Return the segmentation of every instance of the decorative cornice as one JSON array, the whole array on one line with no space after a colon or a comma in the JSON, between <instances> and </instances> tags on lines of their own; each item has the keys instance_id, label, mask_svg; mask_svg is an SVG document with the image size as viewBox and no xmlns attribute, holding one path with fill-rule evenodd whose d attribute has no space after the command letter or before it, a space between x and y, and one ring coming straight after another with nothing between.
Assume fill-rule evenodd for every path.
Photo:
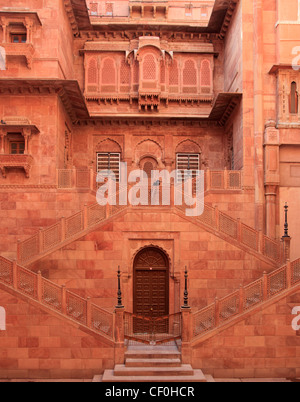
<instances>
[{"instance_id":1,"label":"decorative cornice","mask_svg":"<svg viewBox=\"0 0 300 402\"><path fill-rule=\"evenodd\" d=\"M59 80L51 79L53 80L19 79L0 79L0 95L42 95L58 95L62 102L73 123L83 118L89 118L89 114L84 97L77 81L67 80Z\"/></svg>"}]
</instances>

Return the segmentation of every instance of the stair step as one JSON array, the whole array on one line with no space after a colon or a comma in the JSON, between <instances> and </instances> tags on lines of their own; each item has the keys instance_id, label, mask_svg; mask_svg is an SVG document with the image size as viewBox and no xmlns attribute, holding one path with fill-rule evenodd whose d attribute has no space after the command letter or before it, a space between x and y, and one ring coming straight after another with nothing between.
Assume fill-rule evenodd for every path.
<instances>
[{"instance_id":1,"label":"stair step","mask_svg":"<svg viewBox=\"0 0 300 402\"><path fill-rule=\"evenodd\" d=\"M157 359L149 358L151 359L139 358L128 358L130 359L126 359L125 366L128 367L180 367L181 365L181 359L178 358L174 359L163 358Z\"/></svg>"},{"instance_id":2,"label":"stair step","mask_svg":"<svg viewBox=\"0 0 300 402\"><path fill-rule=\"evenodd\" d=\"M212 380L206 378L201 370L193 370L193 374L187 375L176 376L176 375L169 376L167 375L163 376L160 374L156 376L140 375L142 376L130 376L132 375L124 376L115 376L114 370L106 370L103 375L102 382L161 382L202 382L204 383Z\"/></svg>"},{"instance_id":3,"label":"stair step","mask_svg":"<svg viewBox=\"0 0 300 402\"><path fill-rule=\"evenodd\" d=\"M132 350L128 350L125 354L125 358L140 359L176 359L181 358L181 355L179 351L166 351L161 351L149 350L141 349L140 352L137 348Z\"/></svg>"},{"instance_id":4,"label":"stair step","mask_svg":"<svg viewBox=\"0 0 300 402\"><path fill-rule=\"evenodd\" d=\"M159 376L164 377L169 376L167 377L176 376L178 377L183 376L191 376L195 373L191 365L182 365L179 367L156 367L152 366L148 367L127 367L124 365L116 365L114 371L114 375L122 377L125 376L131 377L134 376L136 377L141 376L147 377L148 376Z\"/></svg>"}]
</instances>

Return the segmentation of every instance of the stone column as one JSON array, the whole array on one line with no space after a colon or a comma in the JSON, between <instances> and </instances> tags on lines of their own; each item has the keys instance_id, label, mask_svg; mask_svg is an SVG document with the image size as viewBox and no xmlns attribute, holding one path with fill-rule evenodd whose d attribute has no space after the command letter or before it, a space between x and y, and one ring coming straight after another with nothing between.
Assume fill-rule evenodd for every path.
<instances>
[{"instance_id":1,"label":"stone column","mask_svg":"<svg viewBox=\"0 0 300 402\"><path fill-rule=\"evenodd\" d=\"M276 127L276 123L273 121L268 121L265 127L264 144L264 168L265 200L266 208L265 212L266 216L266 235L274 239L277 237L277 233L276 206L278 199L278 189L280 182L279 157L279 131Z\"/></svg>"},{"instance_id":2,"label":"stone column","mask_svg":"<svg viewBox=\"0 0 300 402\"><path fill-rule=\"evenodd\" d=\"M4 138L6 134L5 130L2 128L0 128L0 136L1 140L0 140L1 142L0 153L3 154L5 153L4 146Z\"/></svg>"},{"instance_id":3,"label":"stone column","mask_svg":"<svg viewBox=\"0 0 300 402\"><path fill-rule=\"evenodd\" d=\"M276 237L276 208L277 190L277 186L271 186L267 185L265 189L266 205L266 235L271 238L275 239Z\"/></svg>"}]
</instances>

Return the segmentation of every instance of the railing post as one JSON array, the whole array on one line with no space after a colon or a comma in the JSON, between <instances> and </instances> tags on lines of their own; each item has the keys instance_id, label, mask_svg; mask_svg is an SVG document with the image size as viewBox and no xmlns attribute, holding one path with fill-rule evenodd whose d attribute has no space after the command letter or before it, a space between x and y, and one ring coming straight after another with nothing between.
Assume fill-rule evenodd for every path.
<instances>
[{"instance_id":1,"label":"railing post","mask_svg":"<svg viewBox=\"0 0 300 402\"><path fill-rule=\"evenodd\" d=\"M66 290L66 286L64 285L62 285L62 313L66 315L67 313L67 303Z\"/></svg>"},{"instance_id":2,"label":"railing post","mask_svg":"<svg viewBox=\"0 0 300 402\"><path fill-rule=\"evenodd\" d=\"M244 294L245 294L243 285L240 285L239 296L239 312L242 313L243 313L244 309Z\"/></svg>"},{"instance_id":3,"label":"railing post","mask_svg":"<svg viewBox=\"0 0 300 402\"><path fill-rule=\"evenodd\" d=\"M43 291L42 290L42 276L41 271L38 271L37 276L37 298L39 302L42 302Z\"/></svg>"},{"instance_id":4,"label":"railing post","mask_svg":"<svg viewBox=\"0 0 300 402\"><path fill-rule=\"evenodd\" d=\"M224 189L227 190L228 188L228 172L227 167L224 171L224 175L223 179Z\"/></svg>"},{"instance_id":5,"label":"railing post","mask_svg":"<svg viewBox=\"0 0 300 402\"><path fill-rule=\"evenodd\" d=\"M15 259L13 262L13 288L17 290L18 288L18 277L17 266L17 262Z\"/></svg>"},{"instance_id":6,"label":"railing post","mask_svg":"<svg viewBox=\"0 0 300 402\"><path fill-rule=\"evenodd\" d=\"M237 218L238 223L237 230L237 239L240 243L242 240L242 223L240 219L241 218Z\"/></svg>"},{"instance_id":7,"label":"railing post","mask_svg":"<svg viewBox=\"0 0 300 402\"><path fill-rule=\"evenodd\" d=\"M61 241L63 242L66 238L66 219L67 218L63 217L61 219Z\"/></svg>"},{"instance_id":8,"label":"railing post","mask_svg":"<svg viewBox=\"0 0 300 402\"><path fill-rule=\"evenodd\" d=\"M288 258L287 262L286 271L287 283L287 287L288 289L292 287L292 274L293 276L292 270L292 266L290 261Z\"/></svg>"},{"instance_id":9,"label":"railing post","mask_svg":"<svg viewBox=\"0 0 300 402\"><path fill-rule=\"evenodd\" d=\"M21 246L20 248L21 241L19 238L17 241L17 260L20 261L22 260L21 255Z\"/></svg>"},{"instance_id":10,"label":"railing post","mask_svg":"<svg viewBox=\"0 0 300 402\"><path fill-rule=\"evenodd\" d=\"M87 297L87 325L90 329L92 326L92 316L91 309L92 311L91 306L92 308L91 298L89 297Z\"/></svg>"},{"instance_id":11,"label":"railing post","mask_svg":"<svg viewBox=\"0 0 300 402\"><path fill-rule=\"evenodd\" d=\"M84 205L83 220L84 229L85 231L88 227L88 208L87 204Z\"/></svg>"},{"instance_id":12,"label":"railing post","mask_svg":"<svg viewBox=\"0 0 300 402\"><path fill-rule=\"evenodd\" d=\"M42 253L44 248L43 232L43 228L40 228L39 231L39 252Z\"/></svg>"},{"instance_id":13,"label":"railing post","mask_svg":"<svg viewBox=\"0 0 300 402\"><path fill-rule=\"evenodd\" d=\"M268 298L268 275L266 271L264 271L263 276L263 299L265 302Z\"/></svg>"},{"instance_id":14,"label":"railing post","mask_svg":"<svg viewBox=\"0 0 300 402\"><path fill-rule=\"evenodd\" d=\"M259 252L262 254L264 254L264 235L262 231L260 231L262 230L258 231L259 237Z\"/></svg>"},{"instance_id":15,"label":"railing post","mask_svg":"<svg viewBox=\"0 0 300 402\"><path fill-rule=\"evenodd\" d=\"M216 297L215 302L215 327L218 327L220 323L220 303L218 297Z\"/></svg>"},{"instance_id":16,"label":"railing post","mask_svg":"<svg viewBox=\"0 0 300 402\"><path fill-rule=\"evenodd\" d=\"M206 171L206 191L209 191L211 187L211 180L210 171L208 168Z\"/></svg>"},{"instance_id":17,"label":"railing post","mask_svg":"<svg viewBox=\"0 0 300 402\"><path fill-rule=\"evenodd\" d=\"M218 231L220 227L219 220L219 210L217 205L215 205L215 217L216 227Z\"/></svg>"},{"instance_id":18,"label":"railing post","mask_svg":"<svg viewBox=\"0 0 300 402\"><path fill-rule=\"evenodd\" d=\"M72 177L71 184L71 188L77 188L77 171L76 169L72 169Z\"/></svg>"}]
</instances>

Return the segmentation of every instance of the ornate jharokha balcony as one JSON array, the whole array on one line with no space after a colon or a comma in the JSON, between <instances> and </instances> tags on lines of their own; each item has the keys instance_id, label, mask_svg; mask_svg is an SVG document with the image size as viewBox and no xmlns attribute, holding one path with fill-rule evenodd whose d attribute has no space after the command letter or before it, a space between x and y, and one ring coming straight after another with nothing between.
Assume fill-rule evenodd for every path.
<instances>
[{"instance_id":1,"label":"ornate jharokha balcony","mask_svg":"<svg viewBox=\"0 0 300 402\"><path fill-rule=\"evenodd\" d=\"M25 57L28 68L30 68L31 70L33 56L35 51L33 46L32 43L3 43L2 45L5 49L7 57L12 56L21 56Z\"/></svg>"},{"instance_id":2,"label":"ornate jharokha balcony","mask_svg":"<svg viewBox=\"0 0 300 402\"><path fill-rule=\"evenodd\" d=\"M31 177L30 176L30 171L33 164L33 158L31 155L17 154L19 155L4 154L0 154L0 169L4 178L6 178L7 169L24 169L27 178Z\"/></svg>"}]
</instances>

